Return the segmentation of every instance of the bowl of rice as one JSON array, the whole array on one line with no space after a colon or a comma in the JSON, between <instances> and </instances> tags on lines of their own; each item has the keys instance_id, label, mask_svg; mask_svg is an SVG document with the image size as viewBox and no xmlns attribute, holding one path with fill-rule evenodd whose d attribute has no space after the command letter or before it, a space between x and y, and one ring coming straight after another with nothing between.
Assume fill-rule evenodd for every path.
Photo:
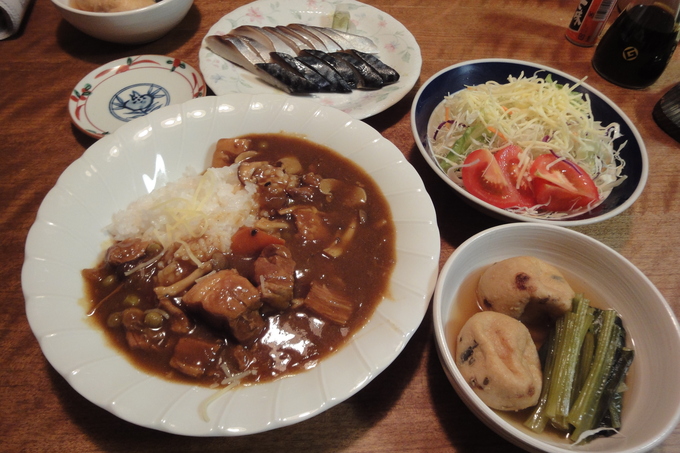
<instances>
[{"instance_id":1,"label":"bowl of rice","mask_svg":"<svg viewBox=\"0 0 680 453\"><path fill-rule=\"evenodd\" d=\"M637 129L623 111L604 95L588 85L583 80L549 67L524 61L504 59L484 59L459 63L446 68L433 75L417 92L411 110L411 125L416 144L430 167L465 201L489 215L504 220L536 222L568 226L591 224L614 217L629 208L642 193L648 176L648 160L645 146ZM534 202L510 207L501 207L472 194L463 182L464 169L470 165L466 158L476 149L487 148L495 155L509 145L521 148L517 173L529 181L537 179L530 166L542 155L548 154L588 174L597 189L595 200L581 206L560 212L548 210L549 203ZM515 188L521 190L520 181Z\"/></svg>"}]
</instances>

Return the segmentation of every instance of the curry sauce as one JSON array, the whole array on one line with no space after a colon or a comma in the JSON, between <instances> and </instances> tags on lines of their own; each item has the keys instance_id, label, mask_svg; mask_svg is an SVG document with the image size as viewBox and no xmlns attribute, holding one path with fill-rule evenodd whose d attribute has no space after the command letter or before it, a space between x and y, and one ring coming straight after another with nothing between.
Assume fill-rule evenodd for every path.
<instances>
[{"instance_id":1,"label":"curry sauce","mask_svg":"<svg viewBox=\"0 0 680 453\"><path fill-rule=\"evenodd\" d=\"M180 243L166 248L152 241L114 244L97 267L83 271L90 301L90 316L99 324L113 344L138 367L159 377L210 386L226 385L233 376L239 376L243 382L263 382L313 367L318 361L339 348L367 321L380 301L387 296L389 279L395 263L395 229L388 202L375 182L361 167L330 149L298 137L282 134L260 134L240 137L233 163L221 153L219 144L212 164L239 165L239 177L257 185L258 222L246 231L246 237L264 236L263 246L253 250L236 246L236 234L230 250L214 251L200 263L182 257ZM248 297L231 304L229 297L248 293ZM123 260L112 260L116 246Z\"/></svg>"}]
</instances>

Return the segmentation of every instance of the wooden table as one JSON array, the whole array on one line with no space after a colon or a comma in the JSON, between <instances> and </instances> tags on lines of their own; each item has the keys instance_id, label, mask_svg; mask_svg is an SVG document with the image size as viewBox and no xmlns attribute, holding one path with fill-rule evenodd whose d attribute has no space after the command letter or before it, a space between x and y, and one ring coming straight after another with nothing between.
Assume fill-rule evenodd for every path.
<instances>
[{"instance_id":1,"label":"wooden table","mask_svg":"<svg viewBox=\"0 0 680 453\"><path fill-rule=\"evenodd\" d=\"M186 438L138 427L121 420L84 399L47 363L27 323L20 279L25 238L41 202L62 171L95 141L72 127L67 110L67 99L76 82L95 68L114 59L137 54L161 54L177 57L198 68L198 48L209 27L226 13L243 4L244 0L196 1L186 18L170 33L156 42L140 46L113 45L90 38L63 21L49 0L35 0L18 35L0 43L0 197L0 275L5 283L0 288L0 451L42 451L442 451L477 452L519 451L478 421L455 394L438 363L429 315L396 361L357 395L316 417L284 429L238 438ZM582 78L612 99L636 124L649 152L650 176L644 193L630 209L612 220L577 229L616 249L645 273L680 315L680 146L657 126L650 115L657 100L680 79L680 56L677 52L661 79L648 90L630 91L604 82L589 65L594 49L573 46L563 36L576 4L576 0L437 1L409 0L370 0L371 4L396 18L410 30L420 44L424 62L419 83L400 103L366 121L394 143L421 174L437 210L442 245L441 264L466 237L499 223L468 207L430 170L416 148L410 129L409 109L418 86L440 69L463 60L492 57L523 59L550 66ZM678 427L657 451L680 451L680 431Z\"/></svg>"}]
</instances>

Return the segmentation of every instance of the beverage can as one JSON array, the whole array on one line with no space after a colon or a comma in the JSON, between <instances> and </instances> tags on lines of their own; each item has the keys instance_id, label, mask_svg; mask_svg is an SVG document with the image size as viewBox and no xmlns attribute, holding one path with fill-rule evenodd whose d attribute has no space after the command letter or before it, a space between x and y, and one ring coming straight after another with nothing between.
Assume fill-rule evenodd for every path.
<instances>
[{"instance_id":1,"label":"beverage can","mask_svg":"<svg viewBox=\"0 0 680 453\"><path fill-rule=\"evenodd\" d=\"M566 38L574 44L585 47L589 47L594 45L603 29L616 3L616 0L579 0L577 7L568 27L566 33Z\"/></svg>"}]
</instances>

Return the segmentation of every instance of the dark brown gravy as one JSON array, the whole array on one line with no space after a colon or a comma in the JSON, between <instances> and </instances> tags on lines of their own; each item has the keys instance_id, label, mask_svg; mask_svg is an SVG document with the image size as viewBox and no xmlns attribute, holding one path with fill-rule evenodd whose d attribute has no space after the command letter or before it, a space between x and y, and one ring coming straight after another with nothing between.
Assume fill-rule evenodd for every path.
<instances>
[{"instance_id":1,"label":"dark brown gravy","mask_svg":"<svg viewBox=\"0 0 680 453\"><path fill-rule=\"evenodd\" d=\"M107 321L112 313L122 310L123 296L113 296L102 302L112 291L102 286L102 281L111 270L104 262L97 269L84 271L90 308L97 307L92 317L119 351L138 367L152 374L168 379L201 384L207 386L224 385L224 365L232 375L247 370L256 370L254 374L245 378L243 382L264 382L313 367L318 361L339 348L365 323L383 297L387 295L389 279L395 262L395 230L388 203L373 179L352 161L327 148L298 137L282 134L247 135L259 153L252 159L276 162L283 157L296 155L305 171L344 182L350 186L360 186L366 191L368 201L361 208L361 219L349 246L341 256L331 259L321 251L328 244L314 244L302 240L293 228L281 230L280 234L291 251L295 262L295 296L304 298L312 281L323 281L342 290L353 302L355 310L346 325L336 325L302 306L278 312L262 313L267 329L252 343L240 344L226 334L193 316L195 326L188 335L220 345L220 352L208 365L204 375L190 378L168 365L180 335L169 330L164 332L164 346L157 351L144 351L130 348L124 332L120 329L107 327ZM339 191L337 197L314 196L292 202L314 206L325 213L325 220L331 230L346 227L349 219L357 216L356 208L347 208ZM159 303L153 292L153 270L147 278L129 277L120 285L122 293L133 292L141 298L141 309L153 309ZM227 255L228 268L235 268L245 277L252 279L253 259ZM182 307L181 296L173 299L175 305ZM263 207L269 202L261 195Z\"/></svg>"}]
</instances>

